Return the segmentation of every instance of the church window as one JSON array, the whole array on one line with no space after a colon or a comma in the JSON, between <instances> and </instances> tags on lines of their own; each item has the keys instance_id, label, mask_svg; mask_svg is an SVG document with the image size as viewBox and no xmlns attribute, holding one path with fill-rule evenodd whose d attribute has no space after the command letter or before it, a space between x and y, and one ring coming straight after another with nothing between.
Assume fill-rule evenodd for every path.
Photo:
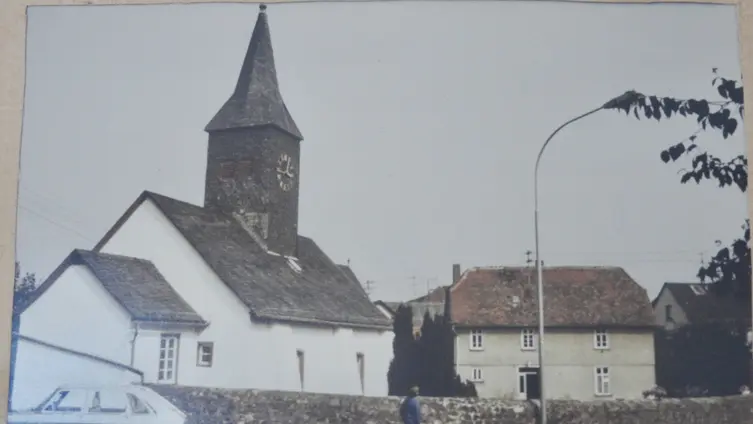
<instances>
[{"instance_id":1,"label":"church window","mask_svg":"<svg viewBox=\"0 0 753 424\"><path fill-rule=\"evenodd\" d=\"M264 213L259 213L251 212L244 215L246 225L254 231L258 232L262 237L262 238L266 239L268 235L269 218L268 214Z\"/></svg>"},{"instance_id":2,"label":"church window","mask_svg":"<svg viewBox=\"0 0 753 424\"><path fill-rule=\"evenodd\" d=\"M305 383L304 379L305 375L305 361L304 352L302 349L298 349L296 352L298 363L298 367L300 383L300 387L301 391L304 391Z\"/></svg>"},{"instance_id":3,"label":"church window","mask_svg":"<svg viewBox=\"0 0 753 424\"><path fill-rule=\"evenodd\" d=\"M235 174L238 177L246 177L250 176L251 172L251 161L245 160L243 161L238 161L235 166L236 171Z\"/></svg>"},{"instance_id":4,"label":"church window","mask_svg":"<svg viewBox=\"0 0 753 424\"><path fill-rule=\"evenodd\" d=\"M219 175L221 179L231 179L235 177L236 167L235 163L231 162L224 162L220 164L220 175Z\"/></svg>"},{"instance_id":5,"label":"church window","mask_svg":"<svg viewBox=\"0 0 753 424\"><path fill-rule=\"evenodd\" d=\"M360 385L361 391L365 396L365 358L363 353L359 352L356 355L359 376L360 380Z\"/></svg>"}]
</instances>

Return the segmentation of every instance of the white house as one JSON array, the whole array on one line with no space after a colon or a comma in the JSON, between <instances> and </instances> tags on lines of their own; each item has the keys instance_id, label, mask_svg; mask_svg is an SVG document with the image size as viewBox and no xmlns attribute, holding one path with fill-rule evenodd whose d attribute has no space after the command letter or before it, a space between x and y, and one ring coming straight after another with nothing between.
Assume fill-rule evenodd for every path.
<instances>
[{"instance_id":1,"label":"white house","mask_svg":"<svg viewBox=\"0 0 753 424\"><path fill-rule=\"evenodd\" d=\"M615 267L546 267L543 272L545 308L544 378L547 398L585 400L618 398L631 399L641 398L643 392L655 385L654 333L655 327L653 312L647 292L622 269ZM450 311L456 333L455 354L456 369L461 378L473 381L480 397L517 399L536 398L540 397L537 334L538 321L536 271L534 267L478 267L466 270L459 278L453 271L454 282L449 289ZM424 297L422 301L445 302L446 290L438 289Z\"/></svg>"},{"instance_id":2,"label":"white house","mask_svg":"<svg viewBox=\"0 0 753 424\"><path fill-rule=\"evenodd\" d=\"M20 334L142 370L145 382L209 387L275 389L347 394L387 395L387 369L392 356L392 335L390 321L373 305L349 268L334 263L312 239L297 235L300 144L303 138L280 95L265 7L261 7L235 90L205 130L209 133L204 205L195 205L145 190L91 251L75 250L39 288L35 300L21 314ZM28 393L27 386L37 379L23 362L34 360L19 352L15 385L18 392ZM77 384L77 380L58 383Z\"/></svg>"}]
</instances>

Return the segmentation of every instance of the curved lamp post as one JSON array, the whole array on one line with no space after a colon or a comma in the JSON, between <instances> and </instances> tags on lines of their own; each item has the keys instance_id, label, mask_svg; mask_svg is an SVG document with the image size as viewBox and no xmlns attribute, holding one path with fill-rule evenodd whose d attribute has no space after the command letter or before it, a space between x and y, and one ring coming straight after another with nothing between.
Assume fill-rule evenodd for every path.
<instances>
[{"instance_id":1,"label":"curved lamp post","mask_svg":"<svg viewBox=\"0 0 753 424\"><path fill-rule=\"evenodd\" d=\"M605 109L623 109L643 97L635 91L628 91L623 94L610 100L601 106L569 120L554 130L541 147L536 160L534 174L534 215L535 249L537 276L538 308L538 341L537 345L539 368L540 412L540 424L546 424L547 420L547 411L546 407L543 366L544 310L543 277L543 272L540 259L539 226L538 185L538 174L541 158L546 148L555 135L565 127L583 118Z\"/></svg>"}]
</instances>

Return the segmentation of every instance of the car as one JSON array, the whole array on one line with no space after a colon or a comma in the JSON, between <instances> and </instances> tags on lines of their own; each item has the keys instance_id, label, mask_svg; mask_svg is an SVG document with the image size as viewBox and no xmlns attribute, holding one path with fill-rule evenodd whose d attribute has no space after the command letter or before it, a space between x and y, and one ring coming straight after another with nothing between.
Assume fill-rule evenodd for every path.
<instances>
[{"instance_id":1,"label":"car","mask_svg":"<svg viewBox=\"0 0 753 424\"><path fill-rule=\"evenodd\" d=\"M166 399L147 387L134 384L120 386L98 387L59 387L37 407L26 411L11 412L8 416L8 424L42 424L46 423L67 424L185 424L186 414Z\"/></svg>"}]
</instances>

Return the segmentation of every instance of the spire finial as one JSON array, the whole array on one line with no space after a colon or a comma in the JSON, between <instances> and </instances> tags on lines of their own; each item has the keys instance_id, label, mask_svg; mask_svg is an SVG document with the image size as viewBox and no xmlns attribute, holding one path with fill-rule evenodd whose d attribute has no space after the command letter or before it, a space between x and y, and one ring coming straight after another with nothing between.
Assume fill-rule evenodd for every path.
<instances>
[{"instance_id":1,"label":"spire finial","mask_svg":"<svg viewBox=\"0 0 753 424\"><path fill-rule=\"evenodd\" d=\"M259 7L260 13L265 13L266 8L267 8L266 4L262 3L260 3Z\"/></svg>"}]
</instances>

